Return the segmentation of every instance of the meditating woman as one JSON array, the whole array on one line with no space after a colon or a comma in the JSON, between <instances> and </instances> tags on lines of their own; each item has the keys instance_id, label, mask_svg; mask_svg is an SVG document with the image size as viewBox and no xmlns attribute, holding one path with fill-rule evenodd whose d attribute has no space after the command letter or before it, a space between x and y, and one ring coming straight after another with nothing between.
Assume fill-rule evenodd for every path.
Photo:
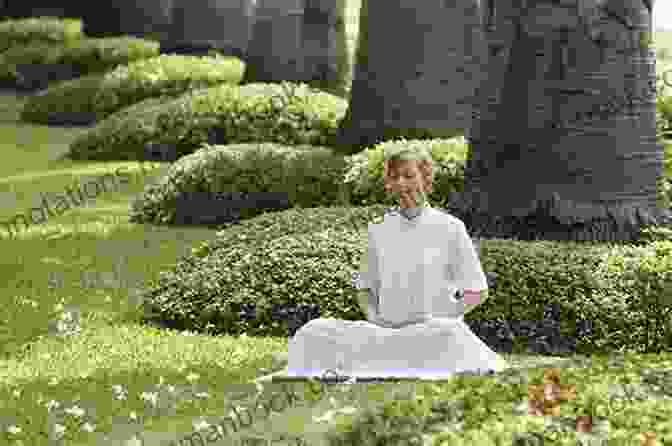
<instances>
[{"instance_id":1,"label":"meditating woman","mask_svg":"<svg viewBox=\"0 0 672 446\"><path fill-rule=\"evenodd\" d=\"M476 372L499 371L507 367L506 363L476 336L463 321L463 316L487 298L487 282L474 247L463 222L456 217L429 206L426 196L432 189L433 171L432 159L428 151L404 149L385 153L384 180L386 190L396 196L400 207L386 214L382 223L370 224L368 230L368 249L362 259L361 275L353 283L360 291L360 302L368 321L350 321L327 318L314 319L300 328L289 342L287 372L289 376L321 376L328 370L349 376L444 378L458 372ZM463 295L454 297L459 289Z\"/></svg>"}]
</instances>

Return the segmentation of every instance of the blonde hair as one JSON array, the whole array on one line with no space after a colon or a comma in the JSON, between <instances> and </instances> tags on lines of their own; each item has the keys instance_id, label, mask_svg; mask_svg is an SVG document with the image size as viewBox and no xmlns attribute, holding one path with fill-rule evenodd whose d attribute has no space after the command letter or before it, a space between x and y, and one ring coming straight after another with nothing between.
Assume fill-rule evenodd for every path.
<instances>
[{"instance_id":1,"label":"blonde hair","mask_svg":"<svg viewBox=\"0 0 672 446\"><path fill-rule=\"evenodd\" d=\"M386 189L392 171L391 164L400 161L416 161L416 164L423 178L423 191L427 194L431 193L433 189L434 170L433 167L433 159L429 151L423 147L412 148L408 147L401 147L398 145L392 145L384 149L384 172L383 179Z\"/></svg>"}]
</instances>

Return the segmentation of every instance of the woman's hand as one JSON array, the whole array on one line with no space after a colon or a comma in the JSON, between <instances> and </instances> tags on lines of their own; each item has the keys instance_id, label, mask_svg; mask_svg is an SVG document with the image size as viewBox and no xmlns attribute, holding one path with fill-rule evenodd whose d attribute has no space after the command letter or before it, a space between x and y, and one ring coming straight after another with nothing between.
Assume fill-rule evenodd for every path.
<instances>
[{"instance_id":1,"label":"woman's hand","mask_svg":"<svg viewBox=\"0 0 672 446\"><path fill-rule=\"evenodd\" d=\"M474 309L486 300L488 296L488 290L486 289L481 291L469 290L464 289L462 295L462 299L465 306L465 315Z\"/></svg>"}]
</instances>

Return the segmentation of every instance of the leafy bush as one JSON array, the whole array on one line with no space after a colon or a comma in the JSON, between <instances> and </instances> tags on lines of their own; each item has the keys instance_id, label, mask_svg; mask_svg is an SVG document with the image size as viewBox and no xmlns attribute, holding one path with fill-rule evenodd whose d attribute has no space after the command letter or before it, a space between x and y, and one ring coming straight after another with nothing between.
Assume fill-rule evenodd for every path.
<instances>
[{"instance_id":1,"label":"leafy bush","mask_svg":"<svg viewBox=\"0 0 672 446\"><path fill-rule=\"evenodd\" d=\"M656 125L657 135L659 140L665 140L672 139L672 96L664 95L659 94L656 99Z\"/></svg>"},{"instance_id":2,"label":"leafy bush","mask_svg":"<svg viewBox=\"0 0 672 446\"><path fill-rule=\"evenodd\" d=\"M132 37L113 37L111 38L85 38L61 43L33 42L22 45L13 46L0 55L0 79L5 80L17 81L21 78L18 69L21 65L42 64L59 64L71 66L76 72L81 74L100 73L111 69L119 65L127 64L133 61L157 56L159 52L159 43Z\"/></svg>"},{"instance_id":3,"label":"leafy bush","mask_svg":"<svg viewBox=\"0 0 672 446\"><path fill-rule=\"evenodd\" d=\"M388 205L394 204L390 197L382 195L382 149L394 144L407 146L416 144L430 146L438 167L434 182L434 190L430 197L436 197L434 205L460 187L463 181L462 174L466 147L463 142L450 140L414 141L399 140L380 144L362 156L345 157L330 148L306 145L290 147L272 143L242 144L222 146L206 146L193 154L180 159L160 182L150 186L132 206L131 221L150 222L157 224L182 224L176 208L181 196L193 193L220 193L237 192L246 193L267 192L288 194L289 207L316 207L334 205L354 205L380 203ZM262 213L265 209L242 209L239 218L249 218ZM369 176L369 156L373 173ZM222 219L228 219L227 214L222 210ZM193 222L201 220L198 215L194 215ZM200 208L204 212L212 212L206 208Z\"/></svg>"},{"instance_id":4,"label":"leafy bush","mask_svg":"<svg viewBox=\"0 0 672 446\"><path fill-rule=\"evenodd\" d=\"M176 204L178 199L186 194L199 193L286 193L289 198L289 206L313 207L334 204L339 200L345 164L345 159L328 148L312 146L297 146L291 147L269 143L220 146L207 146L177 161L160 181L149 186L132 205L131 218L132 222L176 223ZM246 208L241 210L242 219L261 214L266 208ZM209 209L196 210L207 214Z\"/></svg>"},{"instance_id":5,"label":"leafy bush","mask_svg":"<svg viewBox=\"0 0 672 446\"><path fill-rule=\"evenodd\" d=\"M43 124L49 124L53 122L67 122L67 115L87 113L94 117L93 121L102 119L121 109L150 97L155 97L164 95L176 97L190 90L208 87L223 83L238 83L242 76L243 66L242 62L235 58L181 56L176 55L164 55L153 58L140 60L127 65L121 65L112 71L102 74L96 74L60 83L28 99L22 111L21 118L26 121Z\"/></svg>"},{"instance_id":6,"label":"leafy bush","mask_svg":"<svg viewBox=\"0 0 672 446\"><path fill-rule=\"evenodd\" d=\"M159 321L178 330L186 329L217 334L264 336L292 336L291 330L317 314L299 314L300 321L283 319L283 314L296 313L296 308L320 308L319 317L331 317L348 320L363 319L351 280L366 246L368 224L380 220L386 208L382 205L367 207L294 209L260 215L218 232L215 239L203 243L179 261L144 293L145 321ZM546 304L555 304L560 308L563 334L577 336L577 320L592 320L594 330L578 337L578 352L611 351L618 347L641 348L644 336L649 345L666 345L659 331L646 332L640 325L647 319L651 322L664 313L629 297L628 291L652 289L639 294L668 296L672 256L672 242L657 242L646 247L632 248L627 255L607 246L542 241L528 242L483 239L479 241L484 270L497 273L498 277L489 299L470 314L469 319L492 320L504 317L508 320L542 320Z\"/></svg>"},{"instance_id":7,"label":"leafy bush","mask_svg":"<svg viewBox=\"0 0 672 446\"><path fill-rule=\"evenodd\" d=\"M15 46L37 41L56 43L64 43L84 38L83 25L81 19L66 19L48 18L45 17L41 18L30 18L14 20L8 20L0 21L0 51L4 51Z\"/></svg>"},{"instance_id":8,"label":"leafy bush","mask_svg":"<svg viewBox=\"0 0 672 446\"><path fill-rule=\"evenodd\" d=\"M347 102L333 95L310 89L305 83L291 90L291 83L275 84L254 83L241 86L223 84L215 87L192 91L167 104L156 114L146 116L142 125L114 114L102 121L98 125L75 140L70 147L69 158L76 159L117 160L122 159L144 159L145 146L149 143L164 143L174 145L178 154L182 156L193 152L204 143L225 144L252 142L274 142L290 145L308 145L329 146L336 133L338 122L346 112Z\"/></svg>"}]
</instances>

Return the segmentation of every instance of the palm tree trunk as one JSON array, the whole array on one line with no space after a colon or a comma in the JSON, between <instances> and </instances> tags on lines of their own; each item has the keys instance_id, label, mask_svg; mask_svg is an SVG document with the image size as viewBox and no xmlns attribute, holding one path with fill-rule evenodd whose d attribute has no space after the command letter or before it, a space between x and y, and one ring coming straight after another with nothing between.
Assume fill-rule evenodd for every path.
<instances>
[{"instance_id":1,"label":"palm tree trunk","mask_svg":"<svg viewBox=\"0 0 672 446\"><path fill-rule=\"evenodd\" d=\"M241 83L268 82L304 82L313 87L344 98L347 97L347 79L350 69L345 24L346 0L286 0L282 2L275 0L259 0L249 48L247 55L245 72Z\"/></svg>"},{"instance_id":2,"label":"palm tree trunk","mask_svg":"<svg viewBox=\"0 0 672 446\"><path fill-rule=\"evenodd\" d=\"M274 82L291 81L298 82L303 79L303 59L301 55L301 32L303 17L303 0L258 0L247 53L245 70L241 84L261 82Z\"/></svg>"},{"instance_id":3,"label":"palm tree trunk","mask_svg":"<svg viewBox=\"0 0 672 446\"><path fill-rule=\"evenodd\" d=\"M653 49L640 46L641 31L651 33L651 13L640 0L608 0L592 9L579 10L559 5L532 5L526 9L514 2L496 2L495 29L491 31L492 43L504 43L504 50L489 60L489 79L476 102L480 108L469 138L471 152L466 167L464 193L449 204L449 208L482 237L587 241L634 241L644 225L672 224L670 209L662 207L660 184L663 172L663 147L656 139L655 108L655 56ZM633 30L622 24L640 27Z\"/></svg>"},{"instance_id":4,"label":"palm tree trunk","mask_svg":"<svg viewBox=\"0 0 672 446\"><path fill-rule=\"evenodd\" d=\"M338 150L350 155L381 141L398 137L413 138L447 138L463 134L470 127L473 108L471 102L481 78L487 55L487 49L482 29L482 17L477 0L425 0L419 3L406 0L363 0L360 12L360 28L350 106L339 128Z\"/></svg>"},{"instance_id":5,"label":"palm tree trunk","mask_svg":"<svg viewBox=\"0 0 672 446\"><path fill-rule=\"evenodd\" d=\"M346 0L305 0L304 13L302 27L302 52L304 59L304 79L311 87L325 91L343 98L347 98L347 78L351 70L345 25L346 11Z\"/></svg>"}]
</instances>

